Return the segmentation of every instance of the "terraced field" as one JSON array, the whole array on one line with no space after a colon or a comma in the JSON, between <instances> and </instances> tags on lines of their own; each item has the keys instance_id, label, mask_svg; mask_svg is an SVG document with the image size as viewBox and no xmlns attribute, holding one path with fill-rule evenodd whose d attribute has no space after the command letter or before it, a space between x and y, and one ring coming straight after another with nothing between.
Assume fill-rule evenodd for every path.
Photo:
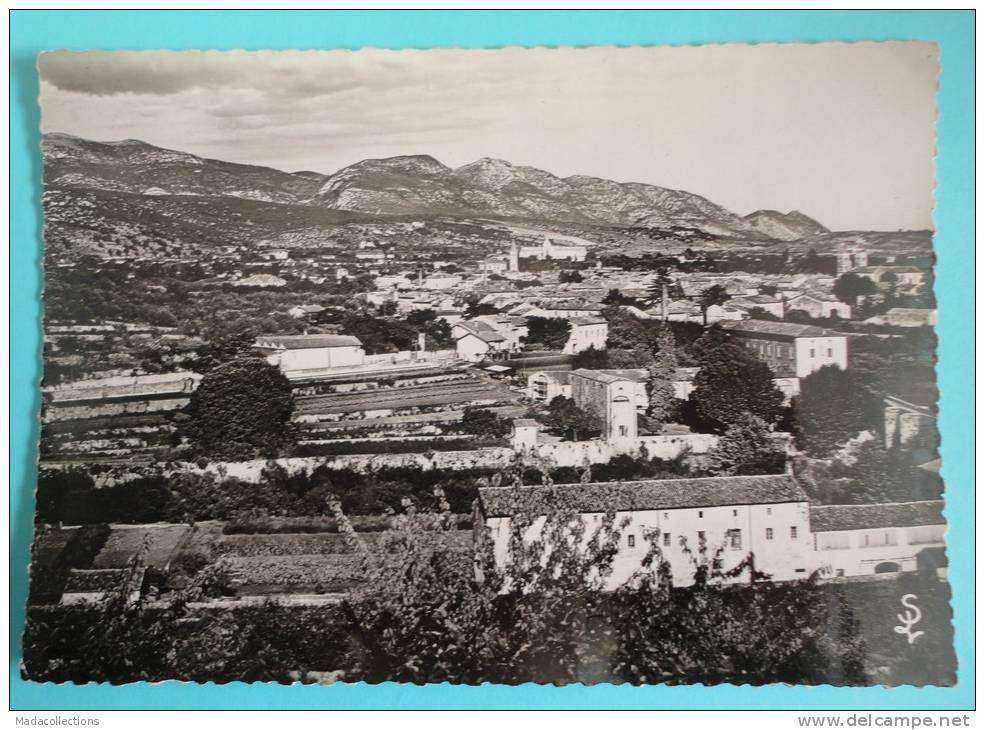
<instances>
[{"instance_id":1,"label":"terraced field","mask_svg":"<svg viewBox=\"0 0 985 730\"><path fill-rule=\"evenodd\" d=\"M384 389L351 393L304 396L296 400L296 415L308 415L383 410L395 410L419 407L440 406L478 401L501 402L514 402L520 396L498 383L478 381L455 382Z\"/></svg>"}]
</instances>

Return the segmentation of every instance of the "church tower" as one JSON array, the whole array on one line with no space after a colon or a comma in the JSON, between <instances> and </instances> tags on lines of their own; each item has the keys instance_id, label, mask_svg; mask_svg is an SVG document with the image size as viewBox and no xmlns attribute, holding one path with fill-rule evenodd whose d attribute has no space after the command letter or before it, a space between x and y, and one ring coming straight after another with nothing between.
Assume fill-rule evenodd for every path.
<instances>
[{"instance_id":1,"label":"church tower","mask_svg":"<svg viewBox=\"0 0 985 730\"><path fill-rule=\"evenodd\" d=\"M508 270L512 272L519 272L519 250L515 240L511 244L509 252L509 259Z\"/></svg>"}]
</instances>

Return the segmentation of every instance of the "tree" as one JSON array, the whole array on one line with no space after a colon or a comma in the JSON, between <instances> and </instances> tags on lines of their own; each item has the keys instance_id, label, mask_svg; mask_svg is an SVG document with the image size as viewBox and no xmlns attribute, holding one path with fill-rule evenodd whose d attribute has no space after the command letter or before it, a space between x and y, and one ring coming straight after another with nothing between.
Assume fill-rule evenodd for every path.
<instances>
[{"instance_id":1,"label":"tree","mask_svg":"<svg viewBox=\"0 0 985 730\"><path fill-rule=\"evenodd\" d=\"M468 406L464 409L462 417L458 424L453 424L453 428L465 433L477 436L502 436L508 433L510 429L510 423L489 409Z\"/></svg>"},{"instance_id":2,"label":"tree","mask_svg":"<svg viewBox=\"0 0 985 730\"><path fill-rule=\"evenodd\" d=\"M276 456L291 450L296 442L296 435L291 423L294 402L291 384L280 370L260 358L242 358L218 366L206 374L192 395L185 412L187 419L181 423L181 429L200 453L231 458L249 458L255 456Z\"/></svg>"},{"instance_id":3,"label":"tree","mask_svg":"<svg viewBox=\"0 0 985 730\"><path fill-rule=\"evenodd\" d=\"M580 283L584 281L584 277L576 270L562 270L559 274L559 283Z\"/></svg>"},{"instance_id":4,"label":"tree","mask_svg":"<svg viewBox=\"0 0 985 730\"><path fill-rule=\"evenodd\" d=\"M755 571L751 556L729 571L723 571L704 547L690 553L694 570L692 585L676 587L659 545L659 530L644 536L650 544L631 579L611 593L605 590L627 523L609 511L595 524L581 517L563 492L546 480L536 502L525 498L521 464L514 466L511 520L500 540L501 560L493 555L491 534L480 526L472 549L461 547L454 534L450 512L441 492L437 492L438 510L424 513L408 505L379 539L379 549L369 550L337 511L340 530L362 558L365 581L342 604L356 664L347 678L369 681L478 683L589 683L622 680L634 683L862 683L865 652L853 614L836 589L819 584L816 575L780 584ZM757 581L755 586L741 585L742 577Z\"/></svg>"},{"instance_id":5,"label":"tree","mask_svg":"<svg viewBox=\"0 0 985 730\"><path fill-rule=\"evenodd\" d=\"M669 299L669 291L674 282L669 268L662 266L655 270L648 289L648 299L651 304L659 303L661 307L661 319L666 321L667 317L667 307Z\"/></svg>"},{"instance_id":6,"label":"tree","mask_svg":"<svg viewBox=\"0 0 985 730\"><path fill-rule=\"evenodd\" d=\"M636 306L639 304L638 300L633 297L627 296L617 289L610 289L602 301L603 304L607 306L616 305L629 305Z\"/></svg>"},{"instance_id":7,"label":"tree","mask_svg":"<svg viewBox=\"0 0 985 730\"><path fill-rule=\"evenodd\" d=\"M699 304L702 314L703 324L707 326L707 311L712 306L717 306L723 304L731 298L725 289L722 285L715 284L702 291L699 300Z\"/></svg>"},{"instance_id":8,"label":"tree","mask_svg":"<svg viewBox=\"0 0 985 730\"><path fill-rule=\"evenodd\" d=\"M660 328L657 338L657 344L652 363L649 367L647 389L649 401L646 414L661 427L670 420L677 408L674 386L675 374L677 367L676 345L672 331L665 325Z\"/></svg>"},{"instance_id":9,"label":"tree","mask_svg":"<svg viewBox=\"0 0 985 730\"><path fill-rule=\"evenodd\" d=\"M464 318L469 319L484 315L493 315L498 313L497 308L490 303L481 303L478 299L467 301L464 313Z\"/></svg>"},{"instance_id":10,"label":"tree","mask_svg":"<svg viewBox=\"0 0 985 730\"><path fill-rule=\"evenodd\" d=\"M614 594L612 614L615 650L612 663L614 672L625 681L637 684L659 683L678 684L762 684L780 682L795 684L863 684L866 680L865 665L866 649L856 618L840 590L819 584L817 572L801 580L775 583L756 571L752 556L725 572L717 564L721 549L713 551L700 544L696 550L683 543L693 565L694 584L675 588L658 544L659 530L646 535L650 546L640 571ZM742 578L755 586L737 583Z\"/></svg>"},{"instance_id":11,"label":"tree","mask_svg":"<svg viewBox=\"0 0 985 730\"><path fill-rule=\"evenodd\" d=\"M528 334L521 339L525 346L538 347L549 350L563 350L569 338L571 330L571 323L564 319L532 316L527 319Z\"/></svg>"},{"instance_id":12,"label":"tree","mask_svg":"<svg viewBox=\"0 0 985 730\"><path fill-rule=\"evenodd\" d=\"M756 358L743 347L733 343L720 327L711 327L695 346L696 354L700 367L694 381L695 388L692 394L699 417L715 422L723 429L736 422L747 412L760 417L768 424L774 424L780 414L784 399L782 392L773 384L773 374L768 365Z\"/></svg>"},{"instance_id":13,"label":"tree","mask_svg":"<svg viewBox=\"0 0 985 730\"><path fill-rule=\"evenodd\" d=\"M826 365L801 380L801 393L792 400L794 431L798 447L813 457L825 457L866 428L865 407L868 393L859 386L854 375L833 365Z\"/></svg>"},{"instance_id":14,"label":"tree","mask_svg":"<svg viewBox=\"0 0 985 730\"><path fill-rule=\"evenodd\" d=\"M846 272L838 278L832 288L832 292L838 299L844 303L854 306L856 305L858 297L865 296L877 293L878 289L874 282L870 279L851 272Z\"/></svg>"},{"instance_id":15,"label":"tree","mask_svg":"<svg viewBox=\"0 0 985 730\"><path fill-rule=\"evenodd\" d=\"M785 455L771 437L769 428L763 420L751 414L745 414L730 425L715 447L707 455L707 467L717 475L749 475L782 473L785 465Z\"/></svg>"},{"instance_id":16,"label":"tree","mask_svg":"<svg viewBox=\"0 0 985 730\"><path fill-rule=\"evenodd\" d=\"M601 418L593 412L586 411L578 406L573 399L559 395L550 401L547 412L542 419L547 427L560 433L565 437L575 441L596 435L601 432L603 425Z\"/></svg>"}]
</instances>

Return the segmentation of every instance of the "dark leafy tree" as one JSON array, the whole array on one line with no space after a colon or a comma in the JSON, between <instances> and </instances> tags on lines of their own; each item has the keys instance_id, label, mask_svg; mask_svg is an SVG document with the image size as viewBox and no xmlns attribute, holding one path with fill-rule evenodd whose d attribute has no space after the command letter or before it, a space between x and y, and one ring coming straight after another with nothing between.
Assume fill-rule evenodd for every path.
<instances>
[{"instance_id":1,"label":"dark leafy tree","mask_svg":"<svg viewBox=\"0 0 985 730\"><path fill-rule=\"evenodd\" d=\"M522 338L524 345L530 348L542 348L548 350L562 350L568 341L571 330L571 324L566 319L532 316L527 319L528 334Z\"/></svg>"},{"instance_id":2,"label":"dark leafy tree","mask_svg":"<svg viewBox=\"0 0 985 730\"><path fill-rule=\"evenodd\" d=\"M852 272L846 272L837 279L832 289L832 293L841 301L852 306L856 305L858 297L874 294L879 290L873 281L867 277L861 276Z\"/></svg>"},{"instance_id":3,"label":"dark leafy tree","mask_svg":"<svg viewBox=\"0 0 985 730\"><path fill-rule=\"evenodd\" d=\"M795 435L798 446L812 457L825 457L866 428L865 406L868 395L859 385L854 375L833 365L828 365L801 379L801 392L792 401Z\"/></svg>"},{"instance_id":4,"label":"dark leafy tree","mask_svg":"<svg viewBox=\"0 0 985 730\"><path fill-rule=\"evenodd\" d=\"M451 425L454 428L465 433L477 436L505 436L510 430L510 423L489 409L474 407L466 407L459 423Z\"/></svg>"},{"instance_id":5,"label":"dark leafy tree","mask_svg":"<svg viewBox=\"0 0 985 730\"><path fill-rule=\"evenodd\" d=\"M602 420L597 414L582 409L570 398L560 395L552 399L543 418L544 423L551 429L574 441L599 435L603 426Z\"/></svg>"},{"instance_id":6,"label":"dark leafy tree","mask_svg":"<svg viewBox=\"0 0 985 730\"><path fill-rule=\"evenodd\" d=\"M659 426L666 424L675 414L677 407L675 395L674 382L677 365L676 345L673 334L669 327L660 327L652 362L648 369L647 389L649 401L646 414Z\"/></svg>"},{"instance_id":7,"label":"dark leafy tree","mask_svg":"<svg viewBox=\"0 0 985 730\"><path fill-rule=\"evenodd\" d=\"M191 397L181 429L198 451L205 454L233 458L261 455L274 456L289 452L297 440L291 421L294 405L293 395L290 383L278 369L259 358L241 358L221 365L207 373Z\"/></svg>"},{"instance_id":8,"label":"dark leafy tree","mask_svg":"<svg viewBox=\"0 0 985 730\"><path fill-rule=\"evenodd\" d=\"M576 270L562 270L559 274L559 283L580 283L584 281L584 277Z\"/></svg>"},{"instance_id":9,"label":"dark leafy tree","mask_svg":"<svg viewBox=\"0 0 985 730\"><path fill-rule=\"evenodd\" d=\"M761 419L750 414L746 414L729 426L716 445L707 455L707 466L716 475L742 475L775 474L784 472L786 458L783 449L776 444L766 423Z\"/></svg>"},{"instance_id":10,"label":"dark leafy tree","mask_svg":"<svg viewBox=\"0 0 985 730\"><path fill-rule=\"evenodd\" d=\"M464 314L465 318L473 318L478 316L498 314L497 308L490 303L481 303L478 299L472 300L467 303Z\"/></svg>"},{"instance_id":11,"label":"dark leafy tree","mask_svg":"<svg viewBox=\"0 0 985 730\"><path fill-rule=\"evenodd\" d=\"M784 396L773 383L773 374L769 367L741 346L732 342L720 328L713 326L696 346L700 367L694 381L694 391L692 395L699 417L718 423L722 430L750 413L762 419L769 425L775 424L783 406Z\"/></svg>"},{"instance_id":12,"label":"dark leafy tree","mask_svg":"<svg viewBox=\"0 0 985 730\"><path fill-rule=\"evenodd\" d=\"M703 324L707 325L707 315L708 309L712 306L717 306L723 304L728 301L731 297L721 285L715 284L702 291L699 300L699 304L702 314Z\"/></svg>"}]
</instances>

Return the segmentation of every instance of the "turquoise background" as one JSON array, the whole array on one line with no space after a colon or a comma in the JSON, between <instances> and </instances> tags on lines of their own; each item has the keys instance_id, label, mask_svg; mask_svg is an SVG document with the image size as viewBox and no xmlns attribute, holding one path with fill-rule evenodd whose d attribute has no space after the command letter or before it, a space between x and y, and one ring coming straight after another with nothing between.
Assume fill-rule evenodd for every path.
<instances>
[{"instance_id":1,"label":"turquoise background","mask_svg":"<svg viewBox=\"0 0 985 730\"><path fill-rule=\"evenodd\" d=\"M971 709L974 705L974 383L973 379L974 245L974 11L91 11L13 11L11 15L10 304L11 308L10 445L11 586L10 601L11 709L479 708L842 709ZM19 680L20 636L24 619L38 428L41 328L41 236L38 83L35 71L36 53L50 49L183 48L358 48L637 45L922 38L940 43L942 70L940 78L936 208L937 291L941 324L938 375L942 393L940 407L949 551L959 670L957 688L714 687L545 686L337 685L329 687L229 684L140 683L126 686L37 684Z\"/></svg>"}]
</instances>

